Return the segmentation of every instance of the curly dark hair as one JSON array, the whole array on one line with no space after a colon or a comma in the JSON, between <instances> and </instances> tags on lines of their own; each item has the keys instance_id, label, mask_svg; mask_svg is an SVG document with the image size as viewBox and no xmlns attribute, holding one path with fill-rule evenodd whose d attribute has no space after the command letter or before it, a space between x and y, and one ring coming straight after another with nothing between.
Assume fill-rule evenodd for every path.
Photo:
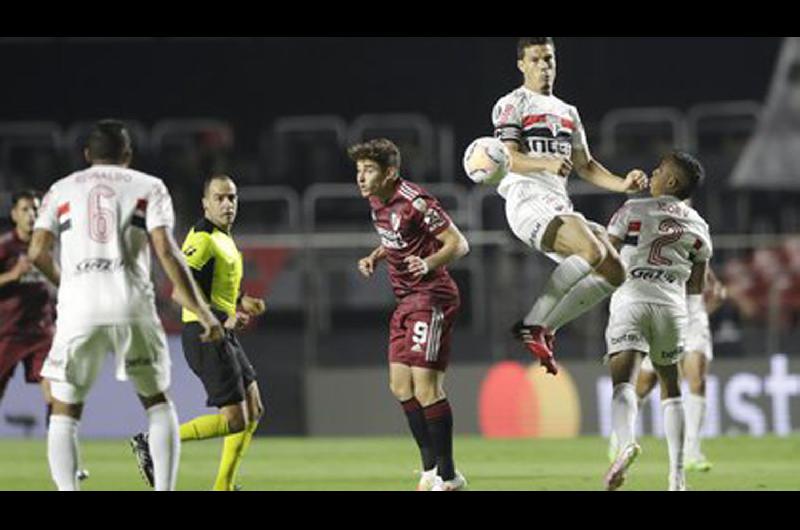
<instances>
[{"instance_id":1,"label":"curly dark hair","mask_svg":"<svg viewBox=\"0 0 800 530\"><path fill-rule=\"evenodd\" d=\"M367 142L351 146L348 150L348 156L355 162L367 160L377 163L384 171L391 167L399 169L401 166L402 160L399 148L394 143L387 139L376 139Z\"/></svg>"}]
</instances>

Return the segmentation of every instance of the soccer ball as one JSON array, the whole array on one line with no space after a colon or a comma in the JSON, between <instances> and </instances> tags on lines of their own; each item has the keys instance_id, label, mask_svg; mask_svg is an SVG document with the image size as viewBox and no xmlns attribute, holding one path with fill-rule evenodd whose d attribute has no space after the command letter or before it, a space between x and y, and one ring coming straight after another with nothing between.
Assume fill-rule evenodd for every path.
<instances>
[{"instance_id":1,"label":"soccer ball","mask_svg":"<svg viewBox=\"0 0 800 530\"><path fill-rule=\"evenodd\" d=\"M510 152L503 142L495 138L485 137L475 140L467 149L464 156L463 164L466 173L474 183L487 185L498 185L510 170L512 159Z\"/></svg>"}]
</instances>

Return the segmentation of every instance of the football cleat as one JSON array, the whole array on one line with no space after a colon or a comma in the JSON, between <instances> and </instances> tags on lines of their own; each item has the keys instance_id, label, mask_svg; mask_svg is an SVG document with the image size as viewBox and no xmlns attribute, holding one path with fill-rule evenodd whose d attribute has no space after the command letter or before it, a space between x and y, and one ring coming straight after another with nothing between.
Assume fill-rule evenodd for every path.
<instances>
[{"instance_id":1,"label":"football cleat","mask_svg":"<svg viewBox=\"0 0 800 530\"><path fill-rule=\"evenodd\" d=\"M711 471L714 465L703 455L701 454L694 458L687 458L685 465L686 471L693 472L701 472L705 473Z\"/></svg>"},{"instance_id":2,"label":"football cleat","mask_svg":"<svg viewBox=\"0 0 800 530\"><path fill-rule=\"evenodd\" d=\"M436 468L429 471L425 471L420 474L420 479L416 489L416 491L425 492L432 491L436 483L437 476L437 472Z\"/></svg>"},{"instance_id":3,"label":"football cleat","mask_svg":"<svg viewBox=\"0 0 800 530\"><path fill-rule=\"evenodd\" d=\"M532 355L539 360L549 374L558 375L558 368L554 358L553 351L555 344L555 338L546 328L539 326L527 326L520 320L512 329L512 333L516 339L521 341Z\"/></svg>"},{"instance_id":4,"label":"football cleat","mask_svg":"<svg viewBox=\"0 0 800 530\"><path fill-rule=\"evenodd\" d=\"M148 433L140 433L130 439L130 443L134 456L136 457L137 463L141 476L148 486L154 487L154 481L153 462L149 447Z\"/></svg>"},{"instance_id":5,"label":"football cleat","mask_svg":"<svg viewBox=\"0 0 800 530\"><path fill-rule=\"evenodd\" d=\"M81 482L85 481L89 479L90 475L89 471L85 469L81 469L77 471L76 476L77 480Z\"/></svg>"},{"instance_id":6,"label":"football cleat","mask_svg":"<svg viewBox=\"0 0 800 530\"><path fill-rule=\"evenodd\" d=\"M460 472L456 471L456 476L452 480L444 481L441 477L437 476L435 480L435 483L431 491L461 491L465 490L467 486L467 482L464 476Z\"/></svg>"},{"instance_id":7,"label":"football cleat","mask_svg":"<svg viewBox=\"0 0 800 530\"><path fill-rule=\"evenodd\" d=\"M604 479L605 487L606 491L615 491L621 487L624 483L626 478L626 474L629 469L642 452L641 448L638 444L632 443L625 447L619 454L607 473Z\"/></svg>"}]
</instances>

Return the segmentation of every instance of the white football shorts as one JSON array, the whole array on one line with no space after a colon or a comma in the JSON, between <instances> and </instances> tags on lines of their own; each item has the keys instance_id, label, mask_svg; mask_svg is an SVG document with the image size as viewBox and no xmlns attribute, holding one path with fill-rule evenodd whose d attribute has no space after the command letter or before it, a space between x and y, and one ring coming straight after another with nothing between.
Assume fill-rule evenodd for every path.
<instances>
[{"instance_id":1,"label":"white football shorts","mask_svg":"<svg viewBox=\"0 0 800 530\"><path fill-rule=\"evenodd\" d=\"M542 241L550 224L557 218L570 216L579 218L585 221L595 233L604 233L605 229L599 224L587 221L581 213L575 212L572 202L564 195L531 186L516 185L511 189L506 200L506 215L508 224L515 236L528 246L541 252L557 263L561 263L565 259L557 254L542 250Z\"/></svg>"},{"instance_id":2,"label":"white football shorts","mask_svg":"<svg viewBox=\"0 0 800 530\"><path fill-rule=\"evenodd\" d=\"M606 333L607 351L606 361L615 354L627 351L637 351L647 354L654 364L661 366L676 365L681 359L685 350L685 338L688 321L687 310L683 307L642 303L618 304L612 308Z\"/></svg>"},{"instance_id":3,"label":"white football shorts","mask_svg":"<svg viewBox=\"0 0 800 530\"><path fill-rule=\"evenodd\" d=\"M63 403L72 404L83 403L103 365L108 354L114 353L116 366L116 378L120 381L131 380L138 394L145 397L152 397L167 390L170 384L171 361L166 336L160 323L144 322L125 324L88 326L80 328L57 328L52 347L42 369L42 376L52 381L52 396Z\"/></svg>"}]
</instances>

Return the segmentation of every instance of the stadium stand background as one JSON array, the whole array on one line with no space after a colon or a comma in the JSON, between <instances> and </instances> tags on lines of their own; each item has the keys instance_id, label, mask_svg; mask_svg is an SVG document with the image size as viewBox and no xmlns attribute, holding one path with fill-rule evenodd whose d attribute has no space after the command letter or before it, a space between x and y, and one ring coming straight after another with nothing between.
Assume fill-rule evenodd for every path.
<instances>
[{"instance_id":1,"label":"stadium stand background","mask_svg":"<svg viewBox=\"0 0 800 530\"><path fill-rule=\"evenodd\" d=\"M491 134L490 113L495 100L519 84L513 38L58 38L0 38L0 63L7 75L0 87L5 106L0 125L0 191L5 212L11 191L24 186L45 190L52 181L83 165L79 147L93 120L112 116L128 121L137 149L135 167L162 177L171 189L179 218L178 239L200 214L201 183L210 172L227 172L236 178L243 196L236 233L245 251L249 291L268 296L269 314L244 339L274 394L299 403L307 368L379 367L385 363L386 325L394 303L385 277L369 285L358 278L354 263L375 243L364 202L357 197L345 148L351 142L380 135L396 140L405 154L405 174L437 193L473 242L473 254L454 269L464 297L464 311L455 341L455 362L466 364L525 358L507 335L507 328L532 302L551 265L526 251L507 231L501 200L490 190L471 187L460 168L461 152L472 139ZM731 288L734 301L713 318L718 358L762 357L781 351L796 355L800 309L800 227L797 189L734 187L730 178L760 123L782 45L781 38L690 37L670 38L558 38L559 66L558 95L580 108L594 154L613 171L653 167L660 154L674 146L697 152L710 174L696 203L711 225L718 251L713 265ZM606 309L598 308L559 335L559 357L592 361L602 354ZM598 222L606 222L624 199L587 188L574 177L571 187L577 209ZM168 300L168 286L159 278L160 309L169 331L178 331L177 312ZM304 431L302 412L270 426L277 433Z\"/></svg>"}]
</instances>

